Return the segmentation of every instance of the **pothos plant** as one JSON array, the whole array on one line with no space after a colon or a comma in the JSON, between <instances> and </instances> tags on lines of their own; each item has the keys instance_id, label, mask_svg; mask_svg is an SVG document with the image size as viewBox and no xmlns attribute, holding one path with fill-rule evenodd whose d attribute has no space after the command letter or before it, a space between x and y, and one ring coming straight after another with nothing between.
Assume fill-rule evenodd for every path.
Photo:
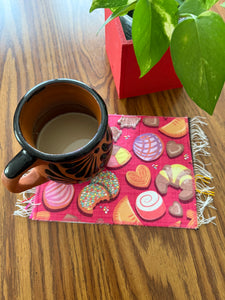
<instances>
[{"instance_id":1,"label":"pothos plant","mask_svg":"<svg viewBox=\"0 0 225 300\"><path fill-rule=\"evenodd\" d=\"M138 64L140 68L140 77L144 76L162 57L170 46L172 60L176 73L190 98L200 107L212 115L225 81L225 24L220 15L210 10L211 7L219 1L215 0L114 0L93 0L91 5L90 12L98 8L111 8L112 14L102 26L102 27L115 18L126 14L130 11L133 10L132 35L133 45ZM225 7L225 1L221 6Z\"/></svg>"}]
</instances>

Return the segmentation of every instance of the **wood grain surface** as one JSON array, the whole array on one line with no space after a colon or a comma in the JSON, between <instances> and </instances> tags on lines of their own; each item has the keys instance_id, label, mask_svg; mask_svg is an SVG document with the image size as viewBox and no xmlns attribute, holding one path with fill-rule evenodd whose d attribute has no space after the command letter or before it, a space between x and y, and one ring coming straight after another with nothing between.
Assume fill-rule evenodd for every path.
<instances>
[{"instance_id":1,"label":"wood grain surface","mask_svg":"<svg viewBox=\"0 0 225 300\"><path fill-rule=\"evenodd\" d=\"M216 215L216 224L203 225L198 231L181 229L126 226L89 225L79 224L38 222L13 216L17 195L9 193L1 184L0 213L0 299L14 300L71 299L124 299L153 300L178 299L225 299L225 161L224 157L225 139L225 88L212 117L201 110L192 102L183 89L173 90L127 99L118 100L113 79L105 51L104 29L96 36L97 31L103 22L103 11L99 10L89 14L90 0L29 0L0 0L0 135L1 172L9 160L19 151L20 147L13 134L13 116L17 103L26 92L35 85L45 80L62 77L72 78L83 81L94 88L105 100L109 113L166 116L205 116L208 124L205 131L209 138L211 146L211 156L204 160L214 177L215 193L214 205L216 210L208 209L206 215ZM222 14L225 20L225 9L217 5L214 9Z\"/></svg>"}]
</instances>

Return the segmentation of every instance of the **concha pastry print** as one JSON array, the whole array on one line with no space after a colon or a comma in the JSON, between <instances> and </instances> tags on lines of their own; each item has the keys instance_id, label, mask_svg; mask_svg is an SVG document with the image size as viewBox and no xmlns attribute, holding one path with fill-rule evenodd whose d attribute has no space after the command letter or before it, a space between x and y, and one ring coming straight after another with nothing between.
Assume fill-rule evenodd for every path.
<instances>
[{"instance_id":1,"label":"concha pastry print","mask_svg":"<svg viewBox=\"0 0 225 300\"><path fill-rule=\"evenodd\" d=\"M43 193L42 201L45 208L50 211L60 211L65 209L69 206L73 199L74 193L75 191L73 185L69 184L65 184L59 183L52 181L50 181L46 186Z\"/></svg>"},{"instance_id":2,"label":"concha pastry print","mask_svg":"<svg viewBox=\"0 0 225 300\"><path fill-rule=\"evenodd\" d=\"M164 146L162 140L156 134L150 133L145 133L143 134L138 136L135 140L133 144L133 150L136 155L141 159L144 161L151 161L155 160L160 157L163 152Z\"/></svg>"}]
</instances>

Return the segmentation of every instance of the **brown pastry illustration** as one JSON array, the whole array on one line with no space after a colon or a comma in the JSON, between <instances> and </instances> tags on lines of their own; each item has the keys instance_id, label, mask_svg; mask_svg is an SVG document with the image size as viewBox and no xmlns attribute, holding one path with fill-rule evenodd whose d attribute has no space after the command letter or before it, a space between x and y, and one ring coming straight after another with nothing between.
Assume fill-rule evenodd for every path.
<instances>
[{"instance_id":1,"label":"brown pastry illustration","mask_svg":"<svg viewBox=\"0 0 225 300\"><path fill-rule=\"evenodd\" d=\"M170 158L174 158L177 157L183 153L184 149L184 148L183 144L176 143L175 141L169 141L168 143L167 141L166 147L166 151L168 155Z\"/></svg>"},{"instance_id":2,"label":"brown pastry illustration","mask_svg":"<svg viewBox=\"0 0 225 300\"><path fill-rule=\"evenodd\" d=\"M149 127L158 127L159 125L159 118L157 117L147 117L143 118L143 124Z\"/></svg>"},{"instance_id":3,"label":"brown pastry illustration","mask_svg":"<svg viewBox=\"0 0 225 300\"><path fill-rule=\"evenodd\" d=\"M180 164L174 164L172 165L165 165L161 171L159 173L156 178L155 183L158 190L162 195L167 194L167 190L169 185L175 188L179 188L182 190L179 194L179 200L184 201L188 201L193 198L194 194L193 179L191 175L191 170L184 166Z\"/></svg>"},{"instance_id":4,"label":"brown pastry illustration","mask_svg":"<svg viewBox=\"0 0 225 300\"><path fill-rule=\"evenodd\" d=\"M175 217L182 217L183 215L183 209L181 205L178 201L174 201L172 205L173 206L168 207L170 208L168 209L170 214Z\"/></svg>"}]
</instances>

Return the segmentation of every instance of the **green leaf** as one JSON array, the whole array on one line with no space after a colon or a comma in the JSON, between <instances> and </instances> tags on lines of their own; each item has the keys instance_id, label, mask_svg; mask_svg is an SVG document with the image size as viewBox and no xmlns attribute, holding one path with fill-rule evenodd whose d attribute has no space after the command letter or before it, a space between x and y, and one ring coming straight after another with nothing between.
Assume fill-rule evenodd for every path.
<instances>
[{"instance_id":1,"label":"green leaf","mask_svg":"<svg viewBox=\"0 0 225 300\"><path fill-rule=\"evenodd\" d=\"M225 78L225 24L222 18L217 14L211 11L203 13L197 17L190 17L179 23L173 33L171 43L171 54L175 70L185 89L192 100L196 102L199 106L210 114L212 114L224 84Z\"/></svg>"},{"instance_id":2,"label":"green leaf","mask_svg":"<svg viewBox=\"0 0 225 300\"><path fill-rule=\"evenodd\" d=\"M98 31L98 34L100 30L111 21L116 18L116 17L125 15L126 14L131 10L134 10L136 5L137 1L134 2L128 5L120 7L121 8L118 8L111 14L100 28Z\"/></svg>"},{"instance_id":3,"label":"green leaf","mask_svg":"<svg viewBox=\"0 0 225 300\"><path fill-rule=\"evenodd\" d=\"M225 9L225 2L220 5L220 6L224 7Z\"/></svg>"},{"instance_id":4,"label":"green leaf","mask_svg":"<svg viewBox=\"0 0 225 300\"><path fill-rule=\"evenodd\" d=\"M205 4L205 6L206 10L210 9L212 6L218 2L218 0L202 0Z\"/></svg>"},{"instance_id":5,"label":"green leaf","mask_svg":"<svg viewBox=\"0 0 225 300\"><path fill-rule=\"evenodd\" d=\"M161 58L168 48L169 46L170 40L174 27L177 23L177 16L176 16L178 4L173 0L139 0L136 5L133 16L132 32L132 36L135 54L141 71L141 77L145 75Z\"/></svg>"},{"instance_id":6,"label":"green leaf","mask_svg":"<svg viewBox=\"0 0 225 300\"><path fill-rule=\"evenodd\" d=\"M131 4L131 3L135 1L129 0L93 0L92 3L91 7L89 11L90 12L98 8L112 8L124 6Z\"/></svg>"},{"instance_id":7,"label":"green leaf","mask_svg":"<svg viewBox=\"0 0 225 300\"><path fill-rule=\"evenodd\" d=\"M187 14L191 14L198 15L205 11L204 3L202 1L196 0L186 0L179 8L179 15Z\"/></svg>"},{"instance_id":8,"label":"green leaf","mask_svg":"<svg viewBox=\"0 0 225 300\"><path fill-rule=\"evenodd\" d=\"M180 5L186 0L174 0Z\"/></svg>"},{"instance_id":9,"label":"green leaf","mask_svg":"<svg viewBox=\"0 0 225 300\"><path fill-rule=\"evenodd\" d=\"M218 0L186 0L179 8L179 15L188 14L193 14L197 16L204 12L205 11L211 8Z\"/></svg>"}]
</instances>

